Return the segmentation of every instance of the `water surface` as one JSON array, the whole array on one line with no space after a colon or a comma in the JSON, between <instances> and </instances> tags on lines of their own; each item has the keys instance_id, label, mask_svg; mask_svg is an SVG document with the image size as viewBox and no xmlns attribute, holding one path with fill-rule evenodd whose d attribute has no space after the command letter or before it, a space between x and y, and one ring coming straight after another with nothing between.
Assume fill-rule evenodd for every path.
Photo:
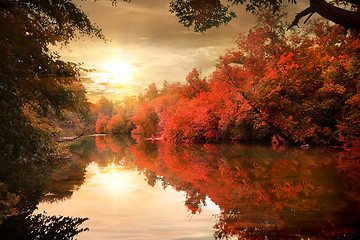
<instances>
[{"instance_id":1,"label":"water surface","mask_svg":"<svg viewBox=\"0 0 360 240\"><path fill-rule=\"evenodd\" d=\"M96 136L83 138L73 144L70 150L77 156L75 161L64 164L54 170L40 181L41 190L33 202L38 208L32 215L45 212L45 216L66 216L84 219L80 227L87 227L88 231L76 233L77 225L71 225L77 239L287 239L359 239L360 199L360 157L357 153L317 148L304 149L296 148L279 149L257 144L229 144L174 145L169 143L145 141L135 142L129 138L121 137Z\"/></svg>"},{"instance_id":2,"label":"water surface","mask_svg":"<svg viewBox=\"0 0 360 240\"><path fill-rule=\"evenodd\" d=\"M95 161L86 166L85 182L74 192L70 198L63 201L49 202L43 202L39 204L37 212L45 211L51 215L60 215L84 217L89 217L88 221L84 223L90 230L79 235L77 239L210 239L213 233L212 228L215 220L212 216L220 211L217 206L208 201L209 206L205 208L202 214L193 215L187 211L184 205L185 193L176 191L170 186L164 189L162 185L158 184L152 187L145 181L144 176L135 171L128 170L120 165L113 163L101 168Z\"/></svg>"}]
</instances>

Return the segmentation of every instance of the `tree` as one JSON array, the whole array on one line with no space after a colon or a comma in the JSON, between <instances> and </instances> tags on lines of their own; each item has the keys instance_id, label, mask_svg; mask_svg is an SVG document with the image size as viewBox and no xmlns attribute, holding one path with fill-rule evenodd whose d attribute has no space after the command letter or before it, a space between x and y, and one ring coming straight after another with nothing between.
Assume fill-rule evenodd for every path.
<instances>
[{"instance_id":1,"label":"tree","mask_svg":"<svg viewBox=\"0 0 360 240\"><path fill-rule=\"evenodd\" d=\"M251 107L258 120L266 124L278 138L293 144L340 144L353 147L359 145L359 94L358 90L359 68L359 39L349 34L343 34L344 28L321 21L311 22L301 33L285 34L286 28L281 22L281 15L269 13L264 13L258 17L262 21L247 34L242 34L238 40L238 48L229 52L222 57L213 76L217 79L222 80L241 95Z\"/></svg>"},{"instance_id":2,"label":"tree","mask_svg":"<svg viewBox=\"0 0 360 240\"><path fill-rule=\"evenodd\" d=\"M109 100L105 97L103 95L97 103L98 111L99 115L104 116L110 118L113 114L115 108L114 103L110 100Z\"/></svg>"},{"instance_id":3,"label":"tree","mask_svg":"<svg viewBox=\"0 0 360 240\"><path fill-rule=\"evenodd\" d=\"M170 12L174 13L179 18L179 22L186 27L194 27L195 32L204 32L213 27L219 27L220 25L229 23L237 15L229 7L241 4L246 4L246 10L254 13L266 7L270 7L275 11L279 11L282 5L284 5L283 0L228 0L228 4L223 4L221 0L174 0L170 2ZM360 29L360 11L359 13L360 2L356 0L339 0L328 2L324 0L309 0L309 7L297 14L290 27L297 25L301 18L309 15L310 18L315 13L346 28L356 29ZM296 4L296 0L287 0L287 3Z\"/></svg>"},{"instance_id":4,"label":"tree","mask_svg":"<svg viewBox=\"0 0 360 240\"><path fill-rule=\"evenodd\" d=\"M207 78L203 78L199 70L193 69L186 78L187 83L181 86L176 86L176 91L171 92L169 86L166 94L142 103L132 120L139 131L146 135L157 134L172 142L188 142L215 141L220 139L255 140L269 140L271 132L277 142L294 144L329 145L342 145L346 147L358 147L360 143L359 107L360 97L358 85L360 58L359 53L360 41L350 33L343 34L345 28L323 21L311 22L301 31L286 32L287 27L282 20L284 13L267 11L258 15L258 24L247 33L241 34L236 42L238 46L221 57L214 73Z\"/></svg>"},{"instance_id":5,"label":"tree","mask_svg":"<svg viewBox=\"0 0 360 240\"><path fill-rule=\"evenodd\" d=\"M172 84L166 87L166 91L161 95L152 99L151 101L147 100L140 101L139 105L136 110L132 118L130 118L133 123L135 127L133 133L137 134L141 134L147 137L153 136L163 136L164 128L167 123L168 119L168 111L172 112L171 111L172 106L176 105L176 104L179 99L179 84ZM156 86L155 83L151 85ZM140 93L139 96L143 94Z\"/></svg>"},{"instance_id":6,"label":"tree","mask_svg":"<svg viewBox=\"0 0 360 240\"><path fill-rule=\"evenodd\" d=\"M146 90L146 91L144 95L145 100L150 101L158 97L159 95L159 91L155 83L151 83L153 84L150 84Z\"/></svg>"},{"instance_id":7,"label":"tree","mask_svg":"<svg viewBox=\"0 0 360 240\"><path fill-rule=\"evenodd\" d=\"M0 120L0 158L17 160L22 159L30 160L47 158L58 149L53 137L56 133L46 117L47 112L51 108L59 117L64 110L86 112L88 107L84 89L81 85L78 77L81 67L77 64L61 61L58 54L49 50L49 45L65 44L70 40L83 35L91 35L104 40L104 36L100 29L93 25L84 13L71 0L39 1L26 0L14 1L0 1L0 53L1 57L0 68L0 109L1 113Z\"/></svg>"},{"instance_id":8,"label":"tree","mask_svg":"<svg viewBox=\"0 0 360 240\"><path fill-rule=\"evenodd\" d=\"M144 101L146 102L142 102L138 108L134 117L131 118L131 120L136 126L137 127L134 131L134 133L140 133L144 135L145 137L149 137L157 134L157 125L159 121L159 118L157 114L156 115L156 110L154 102L148 102Z\"/></svg>"},{"instance_id":9,"label":"tree","mask_svg":"<svg viewBox=\"0 0 360 240\"><path fill-rule=\"evenodd\" d=\"M166 94L167 90L170 85L165 79L162 86L162 87L159 92L160 95L162 95Z\"/></svg>"},{"instance_id":10,"label":"tree","mask_svg":"<svg viewBox=\"0 0 360 240\"><path fill-rule=\"evenodd\" d=\"M130 119L135 113L131 111L133 109L126 108L129 106L123 105L125 106L119 105L117 108L117 114L113 115L107 127L108 132L111 134L119 134L130 133L133 129L133 125Z\"/></svg>"},{"instance_id":11,"label":"tree","mask_svg":"<svg viewBox=\"0 0 360 240\"><path fill-rule=\"evenodd\" d=\"M281 20L284 15L283 13L272 13L268 11L258 15L258 24L246 34L241 34L237 42L238 48L232 51L228 51L225 56L220 57L220 61L214 74L214 78L218 80L223 81L236 91L241 96L240 100L245 100L252 110L258 120L258 125L266 124L275 135L290 143L294 143L293 139L284 132L281 126L277 122L276 116L266 108L261 106L262 101L266 101L267 103L276 105L277 101L270 102L266 99L261 99L261 94L267 89L271 90L273 86L267 86L267 82L264 80L264 76L270 71L276 68L277 63L284 52L286 52L289 48L285 35L285 28L284 24Z\"/></svg>"},{"instance_id":12,"label":"tree","mask_svg":"<svg viewBox=\"0 0 360 240\"><path fill-rule=\"evenodd\" d=\"M208 91L209 89L207 79L201 76L201 70L197 70L195 67L191 72L189 72L186 78L186 80L187 84L183 86L181 93L183 96L190 99L200 94L201 92Z\"/></svg>"},{"instance_id":13,"label":"tree","mask_svg":"<svg viewBox=\"0 0 360 240\"><path fill-rule=\"evenodd\" d=\"M105 118L100 117L100 118L97 119L96 125L95 129L97 133L108 133L107 129L108 123L109 125L109 120Z\"/></svg>"}]
</instances>

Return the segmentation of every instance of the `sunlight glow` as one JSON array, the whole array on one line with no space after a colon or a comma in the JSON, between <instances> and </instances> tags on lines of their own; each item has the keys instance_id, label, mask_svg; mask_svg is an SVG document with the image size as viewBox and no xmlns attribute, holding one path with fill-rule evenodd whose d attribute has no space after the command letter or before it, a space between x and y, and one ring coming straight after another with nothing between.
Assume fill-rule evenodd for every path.
<instances>
[{"instance_id":1,"label":"sunlight glow","mask_svg":"<svg viewBox=\"0 0 360 240\"><path fill-rule=\"evenodd\" d=\"M105 63L101 70L103 70L102 75L104 81L109 82L113 84L124 84L129 83L132 79L133 81L133 73L137 71L137 68L131 64L124 62L117 61L113 62L109 62Z\"/></svg>"},{"instance_id":2,"label":"sunlight glow","mask_svg":"<svg viewBox=\"0 0 360 240\"><path fill-rule=\"evenodd\" d=\"M106 195L111 196L117 198L117 197L126 195L130 190L129 186L133 180L131 176L129 175L127 170L124 167L112 164L109 165L104 168L100 168L96 163L92 163L87 167L88 173L95 173L95 175L91 178L91 182L93 186L101 187L100 192L106 193Z\"/></svg>"},{"instance_id":3,"label":"sunlight glow","mask_svg":"<svg viewBox=\"0 0 360 240\"><path fill-rule=\"evenodd\" d=\"M91 231L84 232L75 237L78 239L94 240L105 239L172 239L187 236L198 239L211 239L213 236L213 226L216 220L215 216L219 215L220 211L203 207L201 214L189 215L184 205L185 197L184 192L178 192L172 187L163 188L162 184L157 184L153 186L148 185L145 176L134 170L128 169L120 164L112 164L106 165L93 162L86 167L85 181L78 190L73 192L72 196L61 201L41 202L34 214L42 213L46 210L48 216L55 215L85 217L90 218L80 227L88 227Z\"/></svg>"}]
</instances>

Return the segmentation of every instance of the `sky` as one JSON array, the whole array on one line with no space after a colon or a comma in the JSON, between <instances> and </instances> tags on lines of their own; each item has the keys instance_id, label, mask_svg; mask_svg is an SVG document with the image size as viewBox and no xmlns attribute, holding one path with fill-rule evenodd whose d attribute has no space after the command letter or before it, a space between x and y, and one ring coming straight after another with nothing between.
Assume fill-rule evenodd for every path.
<instances>
[{"instance_id":1,"label":"sky","mask_svg":"<svg viewBox=\"0 0 360 240\"><path fill-rule=\"evenodd\" d=\"M178 21L177 17L169 12L169 0L134 0L130 3L119 1L118 6L113 6L109 0L85 1L75 0L74 2L84 11L92 22L103 30L104 34L109 41L105 41L88 37L83 37L58 50L63 60L81 63L84 68L97 69L93 73L82 73L82 81L87 91L88 97L91 102L97 102L100 97L104 96L112 100L120 100L128 96L135 96L142 92L152 83L156 83L160 88L165 80L169 83L179 82L184 84L187 74L194 68L201 69L204 76L211 74L215 68L218 58L227 51L235 47L234 42L240 33L247 32L255 23L255 17L244 10L244 6L238 6L233 9L238 16L227 25L208 30L205 34L195 32L182 26Z\"/></svg>"}]
</instances>

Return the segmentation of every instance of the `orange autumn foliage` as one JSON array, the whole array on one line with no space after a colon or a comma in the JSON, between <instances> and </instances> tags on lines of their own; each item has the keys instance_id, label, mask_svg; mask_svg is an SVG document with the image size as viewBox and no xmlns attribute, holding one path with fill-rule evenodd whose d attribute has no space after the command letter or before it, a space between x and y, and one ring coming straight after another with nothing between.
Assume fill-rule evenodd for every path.
<instances>
[{"instance_id":1,"label":"orange autumn foliage","mask_svg":"<svg viewBox=\"0 0 360 240\"><path fill-rule=\"evenodd\" d=\"M107 125L109 124L109 120L105 118L98 118L96 124L96 132L99 133L107 133Z\"/></svg>"}]
</instances>

